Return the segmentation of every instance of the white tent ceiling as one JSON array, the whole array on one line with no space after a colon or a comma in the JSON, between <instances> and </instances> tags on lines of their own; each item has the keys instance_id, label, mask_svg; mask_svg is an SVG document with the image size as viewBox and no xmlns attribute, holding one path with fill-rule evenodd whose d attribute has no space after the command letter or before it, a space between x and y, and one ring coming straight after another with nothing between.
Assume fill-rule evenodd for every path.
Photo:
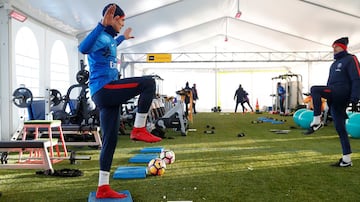
<instances>
[{"instance_id":1,"label":"white tent ceiling","mask_svg":"<svg viewBox=\"0 0 360 202\"><path fill-rule=\"evenodd\" d=\"M360 0L354 0L249 0L200 0L124 0L120 1L104 0L1 0L7 2L9 6L25 14L38 21L75 37L81 37L94 27L101 18L102 9L106 4L114 2L120 5L126 13L126 27L132 27L135 38L124 43L119 47L120 52L131 53L168 52L212 52L216 51L233 52L262 52L267 51L271 52L322 51L331 51L331 43L339 37L346 36L350 38L349 51L360 51ZM239 6L242 13L240 19L234 18Z\"/></svg>"}]
</instances>

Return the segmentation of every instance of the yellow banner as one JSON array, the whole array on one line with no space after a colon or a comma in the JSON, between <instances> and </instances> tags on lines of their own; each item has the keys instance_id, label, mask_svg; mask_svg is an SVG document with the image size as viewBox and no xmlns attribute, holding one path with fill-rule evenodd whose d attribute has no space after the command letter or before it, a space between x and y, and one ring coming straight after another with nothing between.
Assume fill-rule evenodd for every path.
<instances>
[{"instance_id":1,"label":"yellow banner","mask_svg":"<svg viewBox=\"0 0 360 202\"><path fill-rule=\"evenodd\" d=\"M171 62L172 59L171 54L163 53L155 53L153 54L147 54L147 62Z\"/></svg>"}]
</instances>

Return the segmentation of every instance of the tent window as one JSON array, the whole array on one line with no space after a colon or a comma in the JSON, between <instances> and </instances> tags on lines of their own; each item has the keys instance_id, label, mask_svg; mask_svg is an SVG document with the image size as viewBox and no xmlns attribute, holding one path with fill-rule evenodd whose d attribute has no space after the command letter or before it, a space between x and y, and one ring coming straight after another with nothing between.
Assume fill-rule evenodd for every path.
<instances>
[{"instance_id":1,"label":"tent window","mask_svg":"<svg viewBox=\"0 0 360 202\"><path fill-rule=\"evenodd\" d=\"M39 50L37 42L34 33L27 27L21 27L15 37L15 57L16 79L16 83L17 87L23 84L32 91L33 96L39 96L39 87L40 83L39 74Z\"/></svg>"},{"instance_id":2,"label":"tent window","mask_svg":"<svg viewBox=\"0 0 360 202\"><path fill-rule=\"evenodd\" d=\"M59 40L56 40L51 50L50 69L51 69L50 82L50 86L52 89L56 89L60 91L62 95L66 95L67 89L70 85L69 70L69 65L67 52L65 46L63 42Z\"/></svg>"}]
</instances>

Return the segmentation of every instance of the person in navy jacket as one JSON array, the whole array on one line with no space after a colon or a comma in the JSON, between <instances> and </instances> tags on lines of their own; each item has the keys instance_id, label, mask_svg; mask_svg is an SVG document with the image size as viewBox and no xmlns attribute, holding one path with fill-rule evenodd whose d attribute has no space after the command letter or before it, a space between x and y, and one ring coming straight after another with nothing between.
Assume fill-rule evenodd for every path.
<instances>
[{"instance_id":1,"label":"person in navy jacket","mask_svg":"<svg viewBox=\"0 0 360 202\"><path fill-rule=\"evenodd\" d=\"M88 61L90 69L89 88L92 99L100 111L100 124L103 142L99 160L100 166L98 186L96 194L96 198L125 198L126 196L111 189L109 183L110 170L116 145L120 122L120 106L139 94L138 109L135 118L134 127L131 132L130 139L147 142L156 142L161 141L161 138L155 136L148 132L145 126L148 112L154 96L156 88L154 78L149 76L139 77L135 77L119 79L119 73L117 67L117 46L125 40L133 38L131 35L131 28L126 29L123 35L116 37L124 25L124 21L125 15L122 9L116 4L108 4L103 10L103 19L97 25L85 38L79 45L79 51L84 54L88 54Z\"/></svg>"},{"instance_id":2,"label":"person in navy jacket","mask_svg":"<svg viewBox=\"0 0 360 202\"><path fill-rule=\"evenodd\" d=\"M358 103L360 96L360 71L359 62L355 55L350 54L347 52L347 48L349 41L348 37L342 37L342 38L335 40L332 45L334 54L334 61L330 67L329 77L326 86L312 86L310 90L314 107L314 117L306 134L310 134L323 127L324 124L321 121L321 104L322 106L321 98L326 98L334 123L335 128L339 136L342 149L342 158L332 166L345 167L352 166L351 155L352 152L347 132L345 126L345 121L348 117L346 111L346 109L351 102L353 105Z\"/></svg>"}]
</instances>

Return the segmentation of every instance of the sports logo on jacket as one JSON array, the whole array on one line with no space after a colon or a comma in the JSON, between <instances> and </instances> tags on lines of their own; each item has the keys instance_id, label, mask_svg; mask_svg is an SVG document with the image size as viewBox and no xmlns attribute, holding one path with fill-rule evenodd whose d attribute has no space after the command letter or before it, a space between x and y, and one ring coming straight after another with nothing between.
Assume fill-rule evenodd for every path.
<instances>
[{"instance_id":1,"label":"sports logo on jacket","mask_svg":"<svg viewBox=\"0 0 360 202\"><path fill-rule=\"evenodd\" d=\"M340 63L336 65L338 66L335 68L336 73L337 72L341 72L342 64L343 63Z\"/></svg>"}]
</instances>

